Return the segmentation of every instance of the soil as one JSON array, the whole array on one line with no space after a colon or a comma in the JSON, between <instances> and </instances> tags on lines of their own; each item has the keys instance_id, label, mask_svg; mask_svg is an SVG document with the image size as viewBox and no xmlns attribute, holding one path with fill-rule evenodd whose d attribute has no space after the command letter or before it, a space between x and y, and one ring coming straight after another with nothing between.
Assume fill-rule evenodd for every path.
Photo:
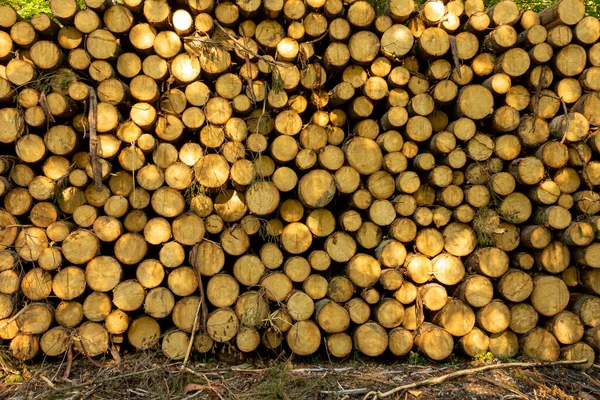
<instances>
[{"instance_id":1,"label":"soil","mask_svg":"<svg viewBox=\"0 0 600 400\"><path fill-rule=\"evenodd\" d=\"M329 361L325 355L307 358L287 357L284 353L249 357L223 353L192 359L182 368L182 361L174 362L154 353L139 353L94 360L76 354L71 363L66 360L39 359L32 363L18 363L0 348L0 399L191 399L227 400L232 399L266 400L319 399L345 400L362 399L370 392L369 398L410 382L415 382L457 371L495 363L520 361L524 360L496 360L490 354L474 362L453 358L445 363L431 363L416 353L412 353L407 357L377 361L354 355L343 361ZM536 369L516 368L498 369L470 376L453 378L437 385L428 385L397 393L384 398L393 400L466 399L577 399L590 400L600 398L600 364L585 371L561 366L550 366Z\"/></svg>"}]
</instances>

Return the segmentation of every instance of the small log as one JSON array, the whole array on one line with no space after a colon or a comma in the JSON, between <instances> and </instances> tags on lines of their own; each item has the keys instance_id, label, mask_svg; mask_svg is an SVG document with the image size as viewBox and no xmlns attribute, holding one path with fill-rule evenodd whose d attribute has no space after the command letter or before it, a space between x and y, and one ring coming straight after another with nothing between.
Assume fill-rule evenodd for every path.
<instances>
[{"instance_id":1,"label":"small log","mask_svg":"<svg viewBox=\"0 0 600 400\"><path fill-rule=\"evenodd\" d=\"M442 360L448 357L451 353L454 346L454 342L451 335L444 329L429 323L425 323L420 325L416 332L415 338L415 343L422 352L428 357L434 360Z\"/></svg>"}]
</instances>

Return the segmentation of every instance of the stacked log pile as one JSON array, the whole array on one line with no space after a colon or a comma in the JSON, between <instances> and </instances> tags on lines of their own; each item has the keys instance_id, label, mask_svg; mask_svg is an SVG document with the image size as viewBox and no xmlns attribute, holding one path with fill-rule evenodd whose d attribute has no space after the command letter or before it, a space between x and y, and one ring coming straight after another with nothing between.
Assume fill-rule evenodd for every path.
<instances>
[{"instance_id":1,"label":"stacked log pile","mask_svg":"<svg viewBox=\"0 0 600 400\"><path fill-rule=\"evenodd\" d=\"M25 22L8 6L0 6L0 139L3 155L0 161L0 337L16 357L25 361L38 355L61 356L75 350L91 358L111 350L160 348L170 358L183 359L190 350L202 353L234 345L243 353L283 347L303 357L321 350L341 359L356 349L367 356L404 355L413 349L437 361L459 350L473 357L489 352L498 357L514 357L518 352L538 360L587 359L589 367L600 349L600 195L596 190L600 182L600 22L586 16L582 0L562 0L542 12L522 11L510 0L485 10L483 0L428 1L416 7L412 0L391 0L382 16L367 1L309 0L168 1L164 0L85 1L83 10L75 0L49 0L54 18L40 14Z\"/></svg>"}]
</instances>

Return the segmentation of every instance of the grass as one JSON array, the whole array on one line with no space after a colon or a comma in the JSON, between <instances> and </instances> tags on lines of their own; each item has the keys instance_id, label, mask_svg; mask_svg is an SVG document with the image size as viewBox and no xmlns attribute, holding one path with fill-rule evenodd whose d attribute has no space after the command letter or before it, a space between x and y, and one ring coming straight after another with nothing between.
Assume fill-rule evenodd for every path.
<instances>
[{"instance_id":1,"label":"grass","mask_svg":"<svg viewBox=\"0 0 600 400\"><path fill-rule=\"evenodd\" d=\"M416 351L410 351L408 355L407 365L426 365L430 363L430 360L425 357L418 352Z\"/></svg>"},{"instance_id":2,"label":"grass","mask_svg":"<svg viewBox=\"0 0 600 400\"><path fill-rule=\"evenodd\" d=\"M474 357L474 360L478 362L488 362L492 361L496 358L492 353L488 351L478 356Z\"/></svg>"},{"instance_id":3,"label":"grass","mask_svg":"<svg viewBox=\"0 0 600 400\"><path fill-rule=\"evenodd\" d=\"M383 15L387 13L389 10L388 3L389 5L389 0L367 0L373 7L375 10L377 16Z\"/></svg>"},{"instance_id":4,"label":"grass","mask_svg":"<svg viewBox=\"0 0 600 400\"><path fill-rule=\"evenodd\" d=\"M49 5L49 1L45 0L0 0L0 5L11 5L18 13L22 17L26 19L30 19L34 15L41 13L44 13L50 15L51 13Z\"/></svg>"}]
</instances>

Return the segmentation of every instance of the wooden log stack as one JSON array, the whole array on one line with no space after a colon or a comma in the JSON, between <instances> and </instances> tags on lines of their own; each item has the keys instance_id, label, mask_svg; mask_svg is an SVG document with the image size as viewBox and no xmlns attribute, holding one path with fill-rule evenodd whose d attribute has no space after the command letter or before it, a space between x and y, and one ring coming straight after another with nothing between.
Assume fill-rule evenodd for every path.
<instances>
[{"instance_id":1,"label":"wooden log stack","mask_svg":"<svg viewBox=\"0 0 600 400\"><path fill-rule=\"evenodd\" d=\"M84 9L74 0L50 0L53 18L41 13L26 22L9 6L0 6L0 197L0 336L17 359L62 355L72 347L90 358L111 350L160 348L171 359L183 359L191 348L201 354L233 344L243 354L283 347L302 357L322 350L343 359L355 348L366 356L403 356L413 349L436 361L447 358L455 349L473 357L489 352L500 358L521 354L541 360L587 359L589 368L600 348L600 193L600 42L600 22L586 15L582 0L561 0L542 12L521 11L512 0L501 1L486 11L482 0L428 1L416 7L412 0L391 0L385 13L378 16L370 2L333 0L123 1L86 0Z\"/></svg>"}]
</instances>

